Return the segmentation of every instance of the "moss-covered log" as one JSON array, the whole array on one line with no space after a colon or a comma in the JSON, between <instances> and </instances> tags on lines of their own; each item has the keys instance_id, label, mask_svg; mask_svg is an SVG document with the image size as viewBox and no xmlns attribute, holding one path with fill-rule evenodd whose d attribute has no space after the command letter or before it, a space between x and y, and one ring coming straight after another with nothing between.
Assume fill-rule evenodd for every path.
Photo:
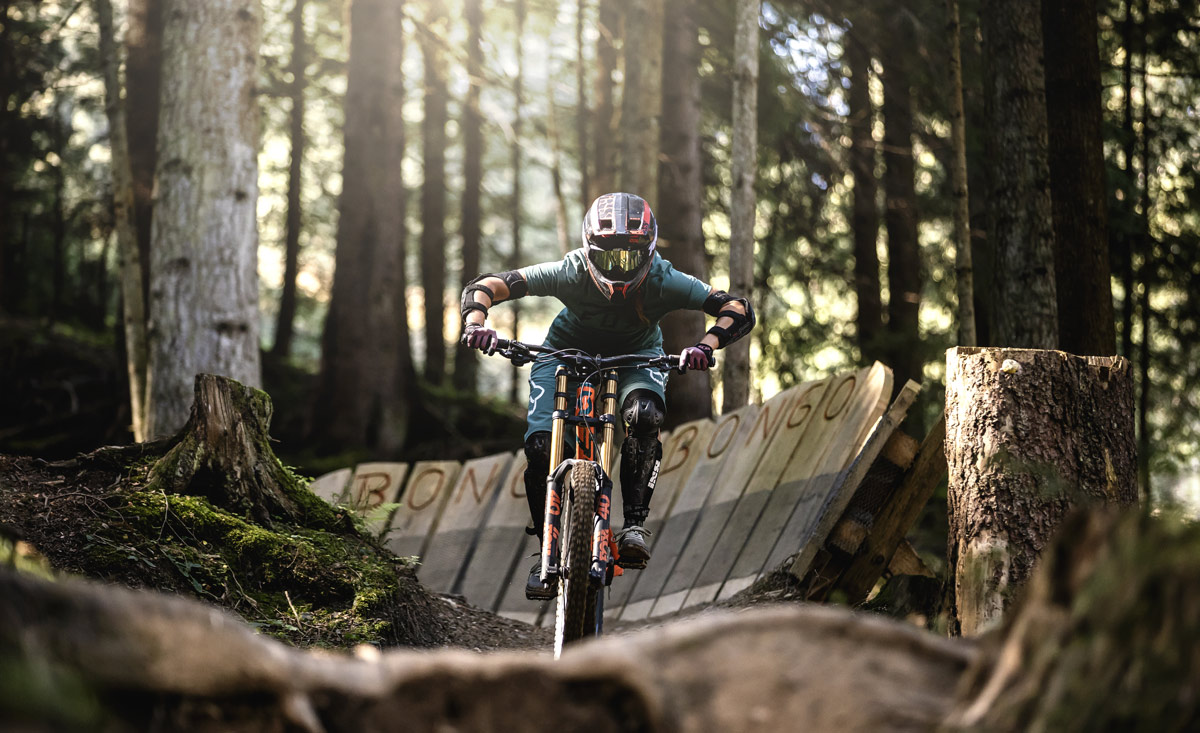
<instances>
[{"instance_id":1,"label":"moss-covered log","mask_svg":"<svg viewBox=\"0 0 1200 733\"><path fill-rule=\"evenodd\" d=\"M998 633L989 637L965 678L949 729L957 731L1194 731L1200 716L1200 579L1200 527L1194 523L1151 517L1135 510L1123 514L1111 511L1075 514L1064 523L1059 537L1026 587L1025 597Z\"/></svg>"},{"instance_id":2,"label":"moss-covered log","mask_svg":"<svg viewBox=\"0 0 1200 733\"><path fill-rule=\"evenodd\" d=\"M272 406L265 392L245 386L234 380L209 374L200 374L195 378L194 399L189 420L171 449L152 467L150 488L172 493L205 497L214 504L246 516L267 527L277 520L309 528L332 529L345 525L346 519L309 491L295 475L280 463L270 448L268 435Z\"/></svg>"}]
</instances>

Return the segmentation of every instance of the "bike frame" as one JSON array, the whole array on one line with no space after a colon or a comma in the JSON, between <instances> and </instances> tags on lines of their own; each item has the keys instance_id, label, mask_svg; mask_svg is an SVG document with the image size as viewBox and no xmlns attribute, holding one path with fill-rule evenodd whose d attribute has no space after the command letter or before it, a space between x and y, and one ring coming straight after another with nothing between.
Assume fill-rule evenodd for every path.
<instances>
[{"instance_id":1,"label":"bike frame","mask_svg":"<svg viewBox=\"0 0 1200 733\"><path fill-rule=\"evenodd\" d=\"M613 484L608 472L613 462L617 415L618 369L642 367L684 371L680 355L651 356L632 354L608 357L587 354L577 349L557 349L498 338L489 354L498 354L519 366L531 363L542 355L557 358L562 362L556 369L551 429L550 470L548 476L539 574L544 583L562 584L560 561L564 511L564 491L568 475L583 462L595 472L591 553L587 582L595 590L595 619L590 635L600 635L603 619L603 586L610 584L615 576L621 574L611 527L611 513ZM575 429L575 458L564 458L564 439L569 428ZM568 412L569 382L573 378L579 382L573 409ZM598 428L602 432L598 451L593 436ZM566 578L566 582L577 582L582 579ZM556 640L556 658L560 649ZM597 416L597 395L600 404ZM563 596L560 584L560 604Z\"/></svg>"}]
</instances>

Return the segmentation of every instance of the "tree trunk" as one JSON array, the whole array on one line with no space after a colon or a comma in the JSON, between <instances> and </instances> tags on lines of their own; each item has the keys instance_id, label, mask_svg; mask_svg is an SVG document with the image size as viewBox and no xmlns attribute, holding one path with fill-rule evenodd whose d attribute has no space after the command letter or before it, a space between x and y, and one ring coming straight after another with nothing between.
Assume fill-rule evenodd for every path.
<instances>
[{"instance_id":1,"label":"tree trunk","mask_svg":"<svg viewBox=\"0 0 1200 733\"><path fill-rule=\"evenodd\" d=\"M1123 100L1122 115L1123 185L1124 196L1120 203L1121 227L1115 239L1116 249L1118 253L1118 268L1122 283L1121 326L1121 355L1132 359L1133 344L1134 298L1134 275L1133 252L1135 246L1134 221L1136 217L1135 204L1137 189L1137 180L1134 163L1137 136L1134 128L1133 83L1133 67L1134 45L1137 28L1134 18L1133 0L1125 0L1125 15L1122 25L1122 44L1123 48L1122 81Z\"/></svg>"},{"instance_id":2,"label":"tree trunk","mask_svg":"<svg viewBox=\"0 0 1200 733\"><path fill-rule=\"evenodd\" d=\"M483 73L483 56L481 37L483 19L482 0L466 0L464 16L468 27L467 54L467 70L469 85L463 111L462 129L464 144L464 184L461 205L462 257L461 283L463 287L481 273L481 200L483 143L480 109L480 83ZM478 353L475 349L457 349L455 353L453 383L458 390L473 392L477 389Z\"/></svg>"},{"instance_id":3,"label":"tree trunk","mask_svg":"<svg viewBox=\"0 0 1200 733\"><path fill-rule=\"evenodd\" d=\"M966 348L951 349L947 354L946 447L949 475L949 564L954 570L951 611L953 625L964 635L976 635L996 624L1026 581L1050 537L1072 506L1089 503L1131 505L1137 503L1136 460L1133 426L1133 383L1129 361L1119 357L1078 357L1052 351Z\"/></svg>"},{"instance_id":4,"label":"tree trunk","mask_svg":"<svg viewBox=\"0 0 1200 733\"><path fill-rule=\"evenodd\" d=\"M1141 498L1148 503L1152 497L1151 472L1152 443L1149 424L1150 396L1153 386L1150 376L1152 338L1151 297L1155 276L1155 244L1150 230L1151 212L1152 169L1149 150L1152 131L1150 121L1149 91L1146 68L1146 34L1141 35L1143 66L1141 77L1141 92L1143 103L1141 111L1140 166L1143 176L1139 189L1139 207L1137 236L1141 257L1138 274L1141 288L1139 307L1140 333L1138 362L1139 366L1138 395L1138 481ZM1148 0L1141 0L1143 23L1148 15Z\"/></svg>"},{"instance_id":5,"label":"tree trunk","mask_svg":"<svg viewBox=\"0 0 1200 733\"><path fill-rule=\"evenodd\" d=\"M658 219L660 252L679 269L704 280L709 276L702 229L702 183L701 179L699 41L696 19L697 9L695 0L670 0L668 16L673 20L663 26L663 85L661 139L662 162L659 172L658 209L664 214ZM672 425L712 415L711 379L708 372L692 371L673 376L667 395L667 420ZM675 311L661 322L667 353L675 353L698 342L705 330L704 314L696 311Z\"/></svg>"},{"instance_id":6,"label":"tree trunk","mask_svg":"<svg viewBox=\"0 0 1200 733\"><path fill-rule=\"evenodd\" d=\"M552 156L551 171L552 187L554 191L555 203L556 237L562 254L565 255L575 248L568 225L567 200L563 191L562 182L561 142L558 121L558 105L552 103L548 105L548 125ZM519 305L518 300L512 304L515 310ZM548 84L553 85L553 80L548 78ZM514 259L517 267L521 264ZM516 370L523 372L523 367ZM518 182L514 180L514 188Z\"/></svg>"},{"instance_id":7,"label":"tree trunk","mask_svg":"<svg viewBox=\"0 0 1200 733\"><path fill-rule=\"evenodd\" d=\"M1006 347L1056 349L1058 322L1054 272L1053 224L1048 159L1048 143L1040 4L1031 0L993 0L981 9L985 54L985 72L988 100L988 137L989 159L992 163L992 189L988 200L994 261L994 294L992 342Z\"/></svg>"},{"instance_id":8,"label":"tree trunk","mask_svg":"<svg viewBox=\"0 0 1200 733\"><path fill-rule=\"evenodd\" d=\"M598 0L598 37L596 55L597 70L592 131L594 162L590 181L591 191L584 191L583 200L584 211L590 205L591 201L605 193L614 192L616 187L616 150L613 144L615 121L614 87L613 76L617 67L615 40L619 35L621 20L619 0Z\"/></svg>"},{"instance_id":9,"label":"tree trunk","mask_svg":"<svg viewBox=\"0 0 1200 733\"><path fill-rule=\"evenodd\" d=\"M577 106L575 114L580 180L580 194L581 204L585 211L590 204L589 194L591 187L589 172L589 112L586 87L587 81L584 42L585 14L588 0L577 0L575 37L576 45L576 61L575 65L577 94ZM516 38L522 38L519 31ZM525 12L522 4L521 13Z\"/></svg>"},{"instance_id":10,"label":"tree trunk","mask_svg":"<svg viewBox=\"0 0 1200 733\"><path fill-rule=\"evenodd\" d=\"M13 220L11 208L11 200L15 185L10 156L11 141L8 135L0 135L0 312L13 312L15 304L14 293L15 289L11 280L14 269L12 242ZM0 129L8 130L16 113L11 110L9 101L12 94L12 83L15 76L13 69L11 29L9 23L2 23L0 27ZM10 3L6 0L0 0L0 17L7 18Z\"/></svg>"},{"instance_id":11,"label":"tree trunk","mask_svg":"<svg viewBox=\"0 0 1200 733\"><path fill-rule=\"evenodd\" d=\"M403 4L387 0L355 0L350 11L350 48L345 114L345 156L336 253L336 269L322 347L322 371L314 413L314 440L330 451L364 447L378 454L391 454L403 444L408 414L411 370L407 359L403 222L404 189L401 171L405 145L403 111Z\"/></svg>"},{"instance_id":12,"label":"tree trunk","mask_svg":"<svg viewBox=\"0 0 1200 733\"><path fill-rule=\"evenodd\" d=\"M952 160L949 169L954 211L955 277L957 302L958 340L961 346L976 346L979 342L976 328L974 276L973 269L966 145L966 123L963 94L960 14L958 0L946 0L947 34L950 53L949 65L951 105L950 109Z\"/></svg>"},{"instance_id":13,"label":"tree trunk","mask_svg":"<svg viewBox=\"0 0 1200 733\"><path fill-rule=\"evenodd\" d=\"M114 32L111 0L94 0L100 40L100 54L104 64L105 106L109 127L113 186L115 227L118 246L123 310L122 317L133 436L136 443L147 440L145 403L146 399L147 353L145 304L143 300L143 279L134 219L135 213L134 192L126 133L125 110L120 97L119 54Z\"/></svg>"},{"instance_id":14,"label":"tree trunk","mask_svg":"<svg viewBox=\"0 0 1200 733\"><path fill-rule=\"evenodd\" d=\"M194 399L188 421L172 448L151 469L149 488L176 494L202 496L217 506L240 513L269 528L273 519L300 526L334 529L339 523L330 507L309 491L276 458L269 444L269 428L272 411L270 399L265 393L229 379L209 374L197 374L194 385Z\"/></svg>"},{"instance_id":15,"label":"tree trunk","mask_svg":"<svg viewBox=\"0 0 1200 733\"><path fill-rule=\"evenodd\" d=\"M510 151L512 174L511 202L510 206L511 218L512 253L508 269L516 269L522 266L522 193L521 189L522 167L522 141L524 93L524 46L523 41L526 19L526 0L516 0L515 9L516 18L515 51L517 63L516 77L514 81L514 107L513 138ZM549 111L552 154L552 182L556 204L556 217L558 221L559 239L563 239L565 220L565 200L561 184L561 149L553 94L547 93ZM524 372L522 368L514 366L511 373L509 400L515 403L519 401L520 386L524 379ZM512 316L512 338L520 339L520 328L521 302L516 300L509 305ZM554 82L548 77L547 82L551 88Z\"/></svg>"},{"instance_id":16,"label":"tree trunk","mask_svg":"<svg viewBox=\"0 0 1200 733\"><path fill-rule=\"evenodd\" d=\"M163 51L164 7L168 0L128 0L128 28L125 39L126 50L126 124L130 164L134 188L135 223L143 284L143 303L150 303L150 253L154 196L154 178L157 165L157 141L159 125Z\"/></svg>"},{"instance_id":17,"label":"tree trunk","mask_svg":"<svg viewBox=\"0 0 1200 733\"><path fill-rule=\"evenodd\" d=\"M846 60L851 76L851 85L848 92L850 139L850 165L853 181L854 284L857 304L856 324L858 345L863 363L869 364L887 359L881 348L883 325L879 264L877 248L879 221L876 173L877 149L873 135L874 115L870 95L869 77L871 62L870 48L863 29L854 29L848 34L846 42Z\"/></svg>"},{"instance_id":18,"label":"tree trunk","mask_svg":"<svg viewBox=\"0 0 1200 733\"><path fill-rule=\"evenodd\" d=\"M201 372L221 374L255 387L261 383L258 317L257 243L257 157L259 125L256 70L261 14L257 0L213 0L203 3L181 2L171 6L164 31L163 85L158 150L157 192L152 241L147 434L153 439L176 432L187 420L194 377Z\"/></svg>"},{"instance_id":19,"label":"tree trunk","mask_svg":"<svg viewBox=\"0 0 1200 733\"><path fill-rule=\"evenodd\" d=\"M305 143L304 127L307 54L307 44L304 23L305 0L294 0L291 16L292 28L292 55L290 69L292 77L291 98L290 141L291 145L287 197L284 276L274 343L271 354L278 359L286 359L290 353L296 312L297 284L302 218L301 186Z\"/></svg>"},{"instance_id":20,"label":"tree trunk","mask_svg":"<svg viewBox=\"0 0 1200 733\"><path fill-rule=\"evenodd\" d=\"M443 0L430 0L425 21L426 27L419 37L424 67L424 116L421 124L423 147L424 179L421 192L421 285L425 294L424 314L425 356L424 378L431 384L442 385L446 376L446 350L444 328L444 303L446 279L445 234L446 193L445 162L447 107L447 68L441 44L448 38L448 17Z\"/></svg>"},{"instance_id":21,"label":"tree trunk","mask_svg":"<svg viewBox=\"0 0 1200 733\"><path fill-rule=\"evenodd\" d=\"M49 129L52 150L59 159L49 167L49 177L52 183L52 200L50 218L52 256L50 317L52 322L63 319L67 292L67 271L65 193L66 178L64 169L67 143L70 136L69 123L63 107L63 99L55 100Z\"/></svg>"},{"instance_id":22,"label":"tree trunk","mask_svg":"<svg viewBox=\"0 0 1200 733\"><path fill-rule=\"evenodd\" d=\"M912 144L913 126L912 96L908 58L913 46L914 33L908 9L902 5L884 47L883 85L885 222L888 244L888 325L889 363L894 371L897 389L911 380L922 383L923 361L918 319L921 299L921 254L918 241L914 161Z\"/></svg>"},{"instance_id":23,"label":"tree trunk","mask_svg":"<svg viewBox=\"0 0 1200 733\"><path fill-rule=\"evenodd\" d=\"M1055 276L1058 312L1059 348L1075 354L1109 355L1115 353L1116 342L1109 256L1106 183L1102 128L1100 66L1095 0L1067 3L1043 0L1042 11L1046 77L1046 102L1049 131L1049 167L1051 178L1055 251Z\"/></svg>"},{"instance_id":24,"label":"tree trunk","mask_svg":"<svg viewBox=\"0 0 1200 733\"><path fill-rule=\"evenodd\" d=\"M660 117L662 113L664 0L629 0L627 17L633 20L625 24L624 45L624 78L621 113L621 147L619 187L624 191L641 196L650 202L652 209L657 208L657 183L659 168Z\"/></svg>"},{"instance_id":25,"label":"tree trunk","mask_svg":"<svg viewBox=\"0 0 1200 733\"><path fill-rule=\"evenodd\" d=\"M731 157L733 185L731 196L730 227L730 293L752 299L753 286L756 198L754 189L757 166L757 102L760 0L740 0L737 5L735 39L732 122L733 134ZM725 350L723 373L723 412L728 413L748 403L750 387L749 339L743 339Z\"/></svg>"}]
</instances>

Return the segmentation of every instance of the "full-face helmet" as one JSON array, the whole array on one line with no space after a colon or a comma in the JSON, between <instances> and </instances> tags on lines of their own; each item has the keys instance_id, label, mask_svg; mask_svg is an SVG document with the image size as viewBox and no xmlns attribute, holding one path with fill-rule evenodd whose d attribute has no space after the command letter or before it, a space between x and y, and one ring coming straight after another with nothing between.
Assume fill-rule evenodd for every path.
<instances>
[{"instance_id":1,"label":"full-face helmet","mask_svg":"<svg viewBox=\"0 0 1200 733\"><path fill-rule=\"evenodd\" d=\"M629 193L611 193L600 196L593 202L585 216L582 229L582 238L589 272L595 284L609 300L626 298L634 292L645 279L653 260L657 239L657 227L655 218L648 203L640 197Z\"/></svg>"}]
</instances>

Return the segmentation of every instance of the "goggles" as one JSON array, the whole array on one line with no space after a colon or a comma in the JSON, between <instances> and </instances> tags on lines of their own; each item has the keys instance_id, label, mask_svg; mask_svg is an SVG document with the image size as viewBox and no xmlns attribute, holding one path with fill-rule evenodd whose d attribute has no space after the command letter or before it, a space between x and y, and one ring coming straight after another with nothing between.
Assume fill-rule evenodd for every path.
<instances>
[{"instance_id":1,"label":"goggles","mask_svg":"<svg viewBox=\"0 0 1200 733\"><path fill-rule=\"evenodd\" d=\"M649 254L643 249L622 249L604 250L592 249L588 254L592 262L600 271L607 273L630 273L636 271L646 260Z\"/></svg>"}]
</instances>

